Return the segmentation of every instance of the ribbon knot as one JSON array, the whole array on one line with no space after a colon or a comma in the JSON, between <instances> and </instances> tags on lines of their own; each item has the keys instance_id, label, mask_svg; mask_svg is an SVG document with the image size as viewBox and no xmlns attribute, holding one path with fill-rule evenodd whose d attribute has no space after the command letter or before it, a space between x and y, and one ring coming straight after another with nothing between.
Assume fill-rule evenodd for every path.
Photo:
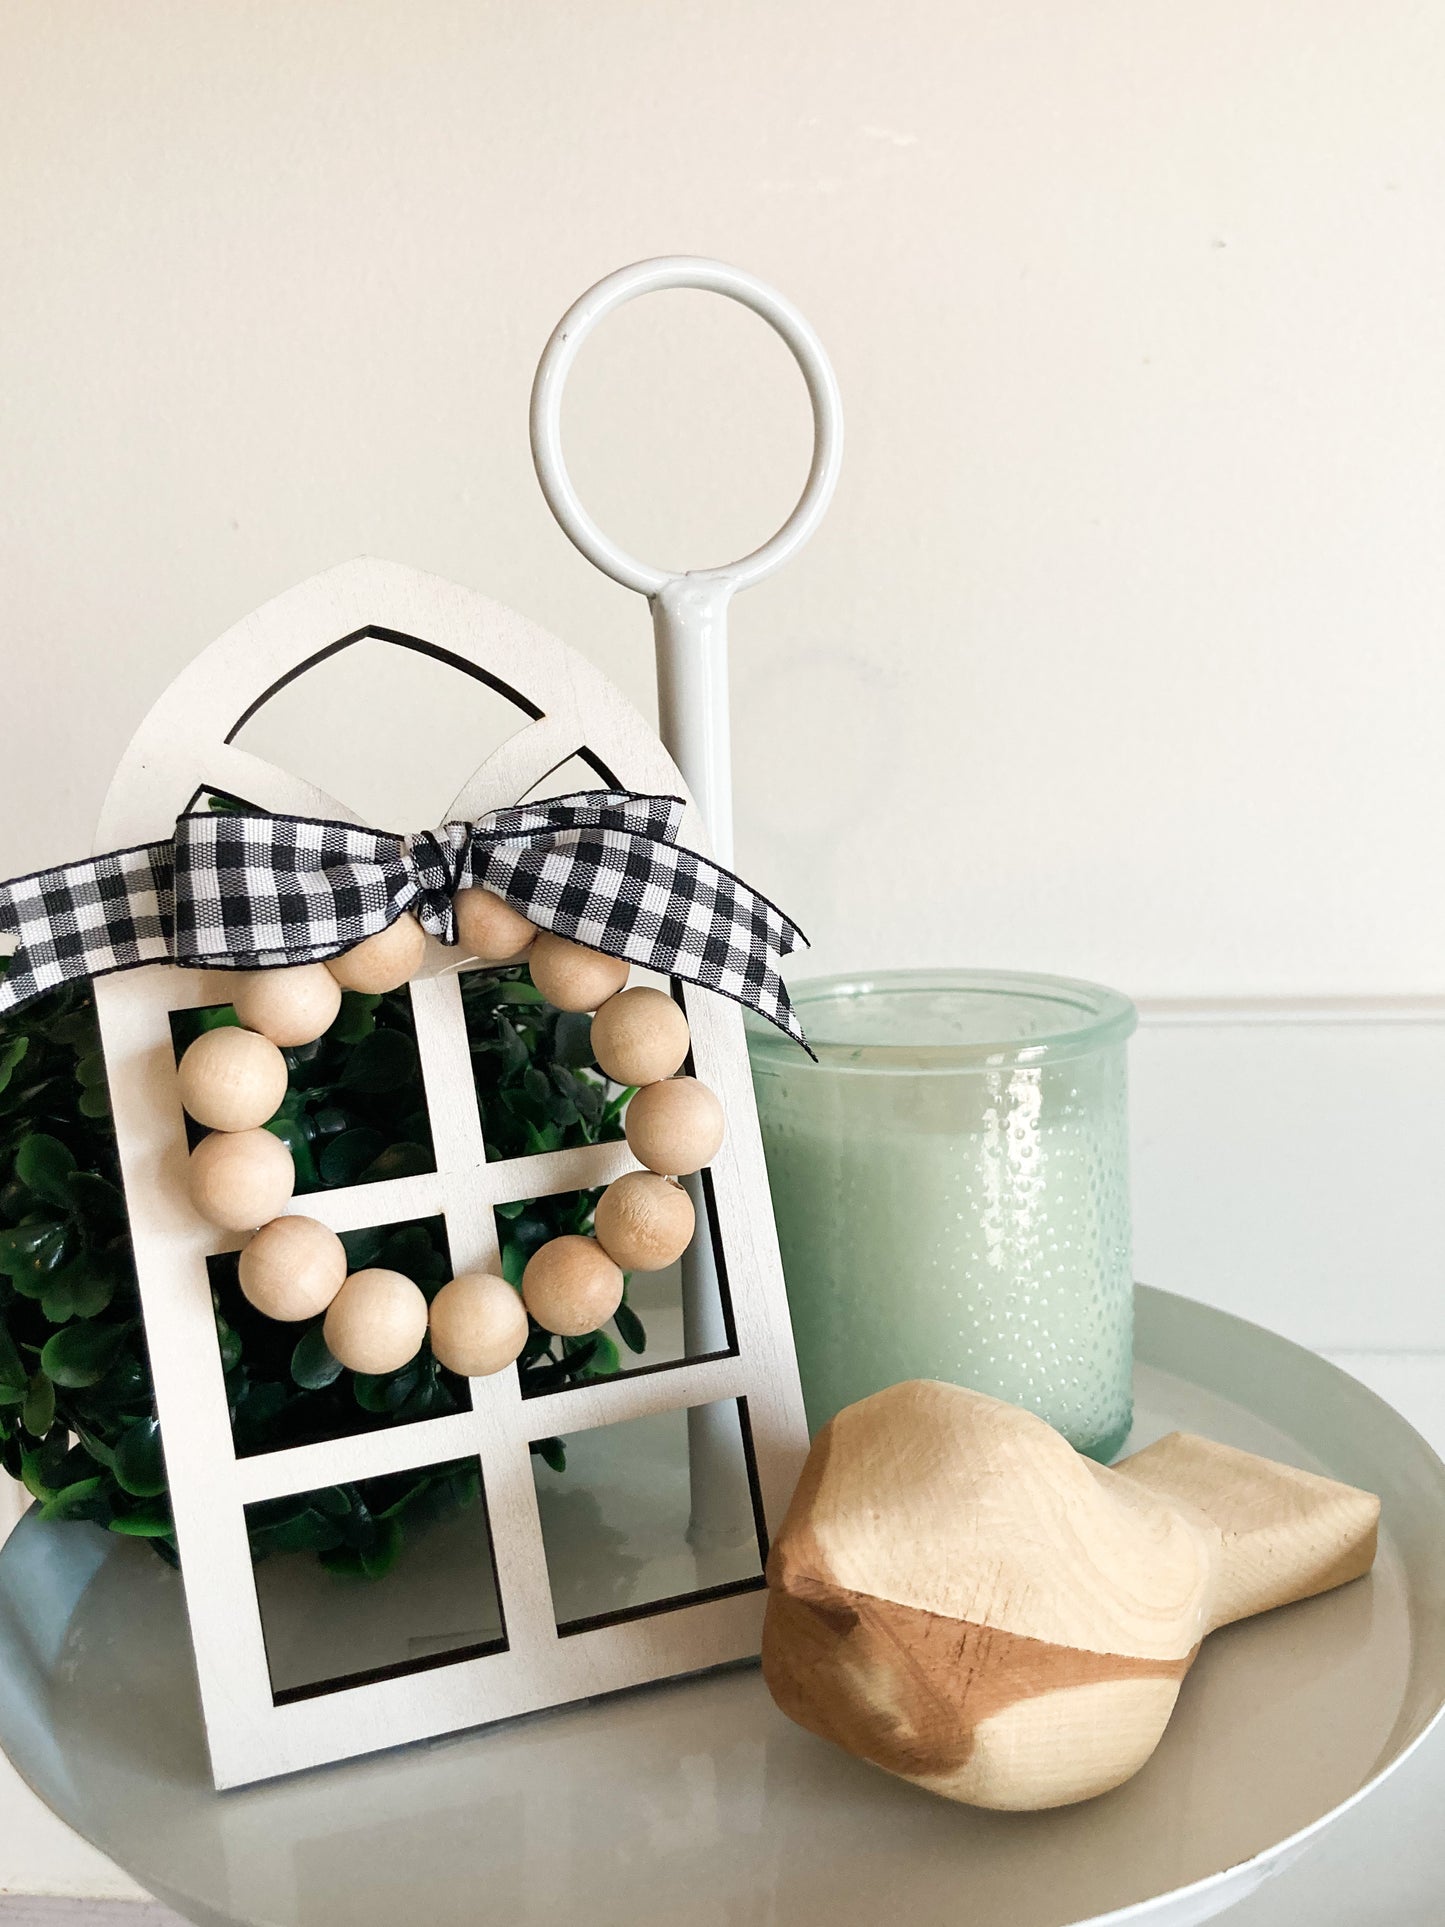
<instances>
[{"instance_id":1,"label":"ribbon knot","mask_svg":"<svg viewBox=\"0 0 1445 1927\"><path fill-rule=\"evenodd\" d=\"M357 825L246 811L185 814L172 838L0 884L0 928L21 940L0 986L0 1015L63 982L164 961L192 967L253 970L329 960L411 913L439 942L456 944L455 893L474 884L491 890L539 927L597 950L702 986L750 1007L807 1046L776 966L805 939L787 915L730 872L676 842L684 807L680 798L602 789L494 811L472 823L452 822L408 839Z\"/></svg>"},{"instance_id":2,"label":"ribbon knot","mask_svg":"<svg viewBox=\"0 0 1445 1927\"><path fill-rule=\"evenodd\" d=\"M415 874L416 893L410 908L425 930L443 944L454 945L457 941L454 897L463 880L473 834L470 824L451 822L436 831L426 831L411 840L407 852Z\"/></svg>"}]
</instances>

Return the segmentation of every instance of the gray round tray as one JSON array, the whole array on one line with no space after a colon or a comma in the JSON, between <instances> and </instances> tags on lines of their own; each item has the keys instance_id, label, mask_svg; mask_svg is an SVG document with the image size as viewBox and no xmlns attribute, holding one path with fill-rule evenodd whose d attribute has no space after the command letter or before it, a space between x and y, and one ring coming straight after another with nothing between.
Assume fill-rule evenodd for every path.
<instances>
[{"instance_id":1,"label":"gray round tray","mask_svg":"<svg viewBox=\"0 0 1445 1927\"><path fill-rule=\"evenodd\" d=\"M1368 1580L1215 1635L1187 1679L1175 1717L1153 1761L1128 1785L1094 1802L1041 1816L974 1813L916 1791L830 1749L777 1714L753 1668L635 1692L220 1796L209 1787L178 1578L142 1546L89 1528L23 1520L0 1555L0 1743L31 1786L69 1824L190 1921L268 1927L472 1927L492 1921L511 1927L739 1927L749 1922L858 1927L897 1915L916 1927L1055 1927L1117 1919L1191 1927L1244 1897L1399 1764L1445 1707L1445 1467L1400 1415L1334 1366L1246 1322L1159 1291L1139 1290L1136 1446L1180 1426L1375 1490L1384 1499L1380 1560Z\"/></svg>"}]
</instances>

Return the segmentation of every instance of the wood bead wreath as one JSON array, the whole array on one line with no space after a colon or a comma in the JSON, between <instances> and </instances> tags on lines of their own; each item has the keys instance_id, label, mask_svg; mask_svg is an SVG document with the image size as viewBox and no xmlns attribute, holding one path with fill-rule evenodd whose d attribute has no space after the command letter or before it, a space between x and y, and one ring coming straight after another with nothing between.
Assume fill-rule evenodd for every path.
<instances>
[{"instance_id":1,"label":"wood bead wreath","mask_svg":"<svg viewBox=\"0 0 1445 1927\"><path fill-rule=\"evenodd\" d=\"M486 965L527 963L537 991L561 1011L593 1014L591 1045L599 1070L633 1092L625 1117L626 1142L642 1168L613 1181L598 1202L593 1236L564 1235L543 1244L526 1264L519 1293L502 1277L474 1270L453 1278L429 1304L419 1286L399 1272L378 1268L349 1272L342 1239L315 1219L289 1212L295 1169L286 1146L266 1128L286 1096L287 1068L283 1052L318 1040L338 1015L343 988L373 994L398 990L418 973L426 953L427 935L410 913L328 962L275 967L242 974L232 999L239 1024L203 1033L181 1055L177 1076L182 1108L208 1131L189 1156L189 1195L198 1214L222 1230L252 1233L239 1258L240 1289L257 1312L283 1323L323 1316L325 1344L342 1367L367 1375L397 1371L417 1356L428 1336L438 1362L465 1377L491 1376L515 1363L526 1345L530 1318L550 1333L571 1338L594 1331L618 1312L627 1271L661 1271L681 1257L695 1235L695 1207L678 1181L714 1159L725 1135L722 1106L711 1089L680 1072L692 1047L687 1015L659 988L627 986L628 962L538 928L497 895L470 886L455 895L456 934L465 953Z\"/></svg>"}]
</instances>

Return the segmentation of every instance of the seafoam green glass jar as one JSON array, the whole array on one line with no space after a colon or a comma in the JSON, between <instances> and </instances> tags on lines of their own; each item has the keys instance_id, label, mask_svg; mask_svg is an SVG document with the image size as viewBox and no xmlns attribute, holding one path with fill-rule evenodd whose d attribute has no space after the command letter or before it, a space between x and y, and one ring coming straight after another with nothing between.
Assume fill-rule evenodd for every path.
<instances>
[{"instance_id":1,"label":"seafoam green glass jar","mask_svg":"<svg viewBox=\"0 0 1445 1927\"><path fill-rule=\"evenodd\" d=\"M1102 1461L1118 1452L1131 1423L1132 1289L1125 1046L1137 1019L1128 999L1101 986L1046 976L956 971L887 973L806 981L789 987L818 1059L814 1064L775 1031L749 1027L752 1065L806 1403L814 1430L844 1405L903 1378L934 1377L964 1384L1030 1408L1056 1426L1079 1449Z\"/></svg>"}]
</instances>

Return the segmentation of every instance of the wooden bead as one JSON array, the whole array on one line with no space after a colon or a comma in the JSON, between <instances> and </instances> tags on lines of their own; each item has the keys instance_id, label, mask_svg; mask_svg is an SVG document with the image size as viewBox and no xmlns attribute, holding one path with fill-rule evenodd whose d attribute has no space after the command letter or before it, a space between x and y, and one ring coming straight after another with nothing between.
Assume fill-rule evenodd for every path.
<instances>
[{"instance_id":1,"label":"wooden bead","mask_svg":"<svg viewBox=\"0 0 1445 1927\"><path fill-rule=\"evenodd\" d=\"M262 1226L239 1255L239 1280L242 1292L251 1305L268 1317L285 1323L307 1319L325 1311L337 1295L347 1275L347 1256L339 1236L318 1221L301 1215L279 1217Z\"/></svg>"},{"instance_id":2,"label":"wooden bead","mask_svg":"<svg viewBox=\"0 0 1445 1927\"><path fill-rule=\"evenodd\" d=\"M280 1139L261 1128L230 1133L213 1133L202 1140L190 1157L188 1175L190 1197L198 1213L211 1224L232 1231L252 1230L277 1216L291 1198L296 1174L290 1152Z\"/></svg>"},{"instance_id":3,"label":"wooden bead","mask_svg":"<svg viewBox=\"0 0 1445 1927\"><path fill-rule=\"evenodd\" d=\"M444 1286L431 1303L429 1323L432 1351L442 1366L467 1377L491 1376L516 1361L526 1343L529 1331L528 1313L518 1292L504 1279L490 1273L463 1273Z\"/></svg>"},{"instance_id":4,"label":"wooden bead","mask_svg":"<svg viewBox=\"0 0 1445 1927\"><path fill-rule=\"evenodd\" d=\"M330 1026L340 1010L341 987L323 962L245 973L239 980L232 1000L241 1024L283 1047L297 1047L317 1040Z\"/></svg>"},{"instance_id":5,"label":"wooden bead","mask_svg":"<svg viewBox=\"0 0 1445 1927\"><path fill-rule=\"evenodd\" d=\"M594 1011L624 987L631 968L625 959L613 958L544 930L539 932L527 959L534 985L556 1009L574 1012Z\"/></svg>"},{"instance_id":6,"label":"wooden bead","mask_svg":"<svg viewBox=\"0 0 1445 1927\"><path fill-rule=\"evenodd\" d=\"M671 1077L681 1068L690 1047L690 1029L684 1012L669 994L650 986L638 986L611 997L599 1008L591 1026L591 1047L596 1064L611 1079L624 1086L645 1086Z\"/></svg>"},{"instance_id":7,"label":"wooden bead","mask_svg":"<svg viewBox=\"0 0 1445 1927\"><path fill-rule=\"evenodd\" d=\"M228 1026L201 1034L186 1048L178 1067L179 1096L186 1112L197 1122L215 1131L232 1132L253 1129L273 1117L286 1094L288 1077L285 1060L274 1042L252 1031Z\"/></svg>"},{"instance_id":8,"label":"wooden bead","mask_svg":"<svg viewBox=\"0 0 1445 1927\"><path fill-rule=\"evenodd\" d=\"M522 1293L526 1308L544 1329L562 1336L581 1336L599 1328L614 1314L623 1296L624 1274L593 1238L567 1234L542 1245L528 1262L523 1275Z\"/></svg>"},{"instance_id":9,"label":"wooden bead","mask_svg":"<svg viewBox=\"0 0 1445 1927\"><path fill-rule=\"evenodd\" d=\"M658 1271L675 1262L689 1246L695 1230L695 1212L691 1198L681 1186L649 1171L628 1173L610 1185L596 1207L595 1232L598 1243L622 1270Z\"/></svg>"},{"instance_id":10,"label":"wooden bead","mask_svg":"<svg viewBox=\"0 0 1445 1927\"><path fill-rule=\"evenodd\" d=\"M411 980L420 968L426 949L426 934L414 916L404 913L385 929L364 940L345 953L328 961L325 967L343 989L369 994L380 994L396 990Z\"/></svg>"},{"instance_id":11,"label":"wooden bead","mask_svg":"<svg viewBox=\"0 0 1445 1927\"><path fill-rule=\"evenodd\" d=\"M458 944L464 953L486 963L506 963L518 960L530 949L538 928L495 893L472 885L457 892L453 901Z\"/></svg>"},{"instance_id":12,"label":"wooden bead","mask_svg":"<svg viewBox=\"0 0 1445 1927\"><path fill-rule=\"evenodd\" d=\"M640 1163L652 1171L673 1177L694 1172L709 1164L723 1142L724 1130L723 1108L713 1092L695 1079L679 1077L647 1086L636 1093L629 1102L625 1124L627 1142Z\"/></svg>"},{"instance_id":13,"label":"wooden bead","mask_svg":"<svg viewBox=\"0 0 1445 1927\"><path fill-rule=\"evenodd\" d=\"M323 1330L326 1345L336 1359L348 1369L366 1374L377 1374L398 1370L417 1356L427 1331L428 1307L424 1294L412 1280L397 1271L370 1267L347 1276L326 1314Z\"/></svg>"}]
</instances>

